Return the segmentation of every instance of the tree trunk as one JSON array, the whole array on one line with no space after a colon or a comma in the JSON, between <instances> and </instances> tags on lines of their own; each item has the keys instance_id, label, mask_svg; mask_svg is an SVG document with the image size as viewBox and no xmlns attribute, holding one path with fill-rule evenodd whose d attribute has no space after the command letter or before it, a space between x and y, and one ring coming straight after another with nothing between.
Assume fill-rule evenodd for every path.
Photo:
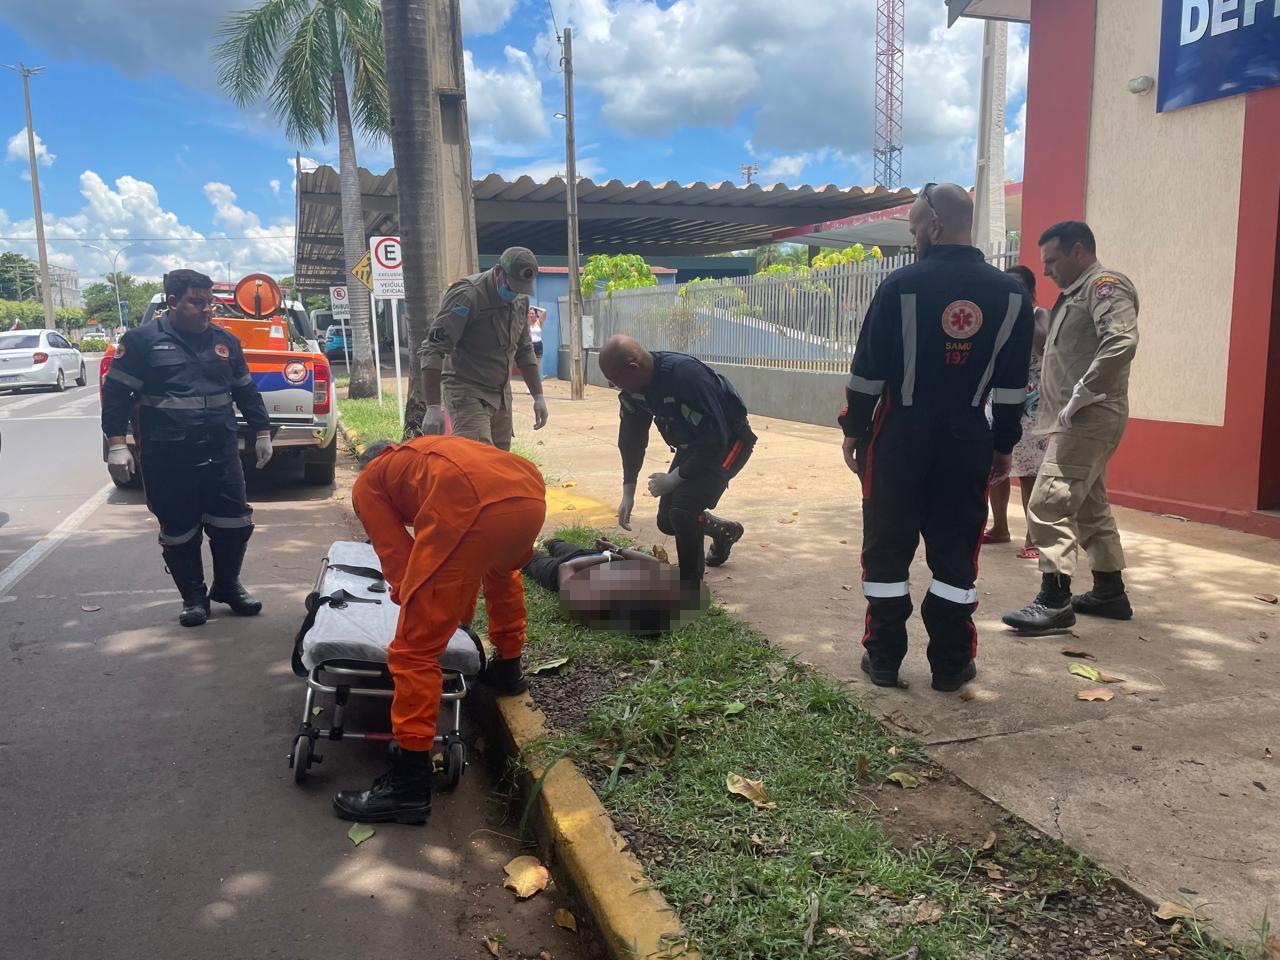
<instances>
[{"instance_id":1,"label":"tree trunk","mask_svg":"<svg viewBox=\"0 0 1280 960\"><path fill-rule=\"evenodd\" d=\"M383 24L392 129L392 146L397 178L400 232L404 264L405 305L412 356L409 394L405 414L405 437L417 436L424 409L421 391L421 374L417 354L438 307L442 291L438 220L439 134L433 86L430 0L382 0Z\"/></svg>"},{"instance_id":2,"label":"tree trunk","mask_svg":"<svg viewBox=\"0 0 1280 960\"><path fill-rule=\"evenodd\" d=\"M335 117L339 144L341 208L345 264L348 278L352 269L369 249L365 230L354 137L345 78L340 62L336 61L332 79ZM370 303L363 286L353 278L348 282L352 338L352 355L348 396L353 399L379 396L380 385L377 381L374 362ZM331 28L337 30L331 12ZM336 33L334 43L336 53Z\"/></svg>"}]
</instances>

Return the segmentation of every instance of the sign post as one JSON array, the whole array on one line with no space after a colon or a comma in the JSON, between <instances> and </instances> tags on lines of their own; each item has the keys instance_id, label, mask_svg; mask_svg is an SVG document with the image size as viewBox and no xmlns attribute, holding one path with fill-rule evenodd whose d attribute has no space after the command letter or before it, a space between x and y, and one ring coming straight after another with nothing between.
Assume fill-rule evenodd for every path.
<instances>
[{"instance_id":1,"label":"sign post","mask_svg":"<svg viewBox=\"0 0 1280 960\"><path fill-rule=\"evenodd\" d=\"M394 348L397 391L397 398L400 408L401 426L403 430L403 409L397 319L397 300L404 298L403 267L403 256L400 238L396 236L375 236L370 239L371 297L391 300L390 318ZM374 329L376 336L377 326L375 309ZM380 360L379 362L379 386L381 387ZM379 395L381 401L381 389Z\"/></svg>"},{"instance_id":2,"label":"sign post","mask_svg":"<svg viewBox=\"0 0 1280 960\"><path fill-rule=\"evenodd\" d=\"M378 389L378 405L383 406L382 383L380 353L380 338L378 333L377 302L375 295L370 292L371 333L373 341L376 377Z\"/></svg>"},{"instance_id":3,"label":"sign post","mask_svg":"<svg viewBox=\"0 0 1280 960\"><path fill-rule=\"evenodd\" d=\"M340 328L345 327L345 331L342 335L344 358L348 372L350 373L349 339L350 335L350 321L351 315L348 288L343 284L342 286L330 286L329 291L331 306L331 315L333 320L342 322Z\"/></svg>"},{"instance_id":4,"label":"sign post","mask_svg":"<svg viewBox=\"0 0 1280 960\"><path fill-rule=\"evenodd\" d=\"M398 326L398 300L393 298L390 302L390 312L392 331L396 385L396 393L399 418L402 434L405 426L404 415L404 409L403 386L401 369L400 342Z\"/></svg>"}]
</instances>

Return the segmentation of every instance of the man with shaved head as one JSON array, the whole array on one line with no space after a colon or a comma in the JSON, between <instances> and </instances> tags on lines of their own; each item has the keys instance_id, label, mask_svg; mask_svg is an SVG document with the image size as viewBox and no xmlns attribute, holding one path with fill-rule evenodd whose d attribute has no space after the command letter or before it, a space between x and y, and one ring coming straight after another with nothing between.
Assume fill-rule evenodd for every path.
<instances>
[{"instance_id":1,"label":"man with shaved head","mask_svg":"<svg viewBox=\"0 0 1280 960\"><path fill-rule=\"evenodd\" d=\"M878 686L897 687L899 667L907 651L906 623L913 609L908 574L921 535L933 578L921 606L934 690L956 691L975 676L976 634L971 616L976 608L977 551L987 516L987 483L1008 476L1013 448L1019 439L1033 332L1033 305L1019 281L986 263L982 252L971 245L973 206L967 191L953 184L929 184L913 205L908 219L919 261L890 275L878 289L861 329L846 391L847 405L840 417L845 462L861 481L863 502L862 582L868 604L861 667ZM990 395L994 422L989 426L983 407Z\"/></svg>"},{"instance_id":2,"label":"man with shaved head","mask_svg":"<svg viewBox=\"0 0 1280 960\"><path fill-rule=\"evenodd\" d=\"M618 441L623 463L623 493L618 509L618 524L629 531L637 481L644 460L651 424L655 422L662 437L676 453L668 471L649 475L648 492L659 498L657 524L662 532L675 537L681 581L690 589L700 588L705 566L721 566L744 531L741 524L712 515L730 480L742 470L757 440L748 425L746 405L730 382L696 359L681 353L649 351L630 336L614 335L602 346L598 361L602 373L619 391L621 419ZM713 543L704 556L704 538L708 535Z\"/></svg>"}]
</instances>

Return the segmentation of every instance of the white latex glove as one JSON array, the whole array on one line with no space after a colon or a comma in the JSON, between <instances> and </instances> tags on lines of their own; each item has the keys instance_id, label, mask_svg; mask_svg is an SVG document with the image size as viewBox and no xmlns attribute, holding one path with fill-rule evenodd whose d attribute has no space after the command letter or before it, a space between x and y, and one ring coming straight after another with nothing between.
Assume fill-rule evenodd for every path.
<instances>
[{"instance_id":1,"label":"white latex glove","mask_svg":"<svg viewBox=\"0 0 1280 960\"><path fill-rule=\"evenodd\" d=\"M617 510L618 524L623 530L631 531L630 521L634 506L636 485L632 483L623 483L622 497Z\"/></svg>"},{"instance_id":2,"label":"white latex glove","mask_svg":"<svg viewBox=\"0 0 1280 960\"><path fill-rule=\"evenodd\" d=\"M655 473L650 475L648 486L649 493L653 496L660 497L670 493L682 483L684 478L680 476L678 469L665 473Z\"/></svg>"},{"instance_id":3,"label":"white latex glove","mask_svg":"<svg viewBox=\"0 0 1280 960\"><path fill-rule=\"evenodd\" d=\"M257 469L263 469L271 459L273 454L272 444L269 436L258 436L255 442L256 466Z\"/></svg>"},{"instance_id":4,"label":"white latex glove","mask_svg":"<svg viewBox=\"0 0 1280 960\"><path fill-rule=\"evenodd\" d=\"M443 406L439 404L432 404L426 406L421 425L423 435L442 435L444 431L444 415Z\"/></svg>"},{"instance_id":5,"label":"white latex glove","mask_svg":"<svg viewBox=\"0 0 1280 960\"><path fill-rule=\"evenodd\" d=\"M1077 382L1073 388L1071 396L1057 418L1058 426L1063 429L1069 429L1076 413L1082 408L1107 399L1107 394L1095 394L1089 391L1081 382Z\"/></svg>"},{"instance_id":6,"label":"white latex glove","mask_svg":"<svg viewBox=\"0 0 1280 960\"><path fill-rule=\"evenodd\" d=\"M127 445L123 444L116 444L109 447L107 461L108 471L113 480L119 483L127 483L136 473L136 464L134 458Z\"/></svg>"},{"instance_id":7,"label":"white latex glove","mask_svg":"<svg viewBox=\"0 0 1280 960\"><path fill-rule=\"evenodd\" d=\"M535 430L541 429L548 421L549 416L548 407L544 396L540 394L533 397L534 415L535 418L534 425Z\"/></svg>"}]
</instances>

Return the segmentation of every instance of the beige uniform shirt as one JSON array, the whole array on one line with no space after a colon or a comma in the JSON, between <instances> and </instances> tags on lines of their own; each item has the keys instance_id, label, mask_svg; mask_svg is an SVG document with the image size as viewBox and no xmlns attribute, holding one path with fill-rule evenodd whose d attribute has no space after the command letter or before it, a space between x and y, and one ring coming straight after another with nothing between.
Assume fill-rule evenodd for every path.
<instances>
[{"instance_id":1,"label":"beige uniform shirt","mask_svg":"<svg viewBox=\"0 0 1280 960\"><path fill-rule=\"evenodd\" d=\"M1138 296L1130 279L1097 263L1060 294L1054 307L1042 365L1037 434L1058 432L1057 417L1070 398L1075 384L1081 381L1092 394L1106 394L1106 399L1079 410L1072 419L1072 435L1113 440L1123 428L1128 416L1128 387L1130 367L1138 345Z\"/></svg>"},{"instance_id":2,"label":"beige uniform shirt","mask_svg":"<svg viewBox=\"0 0 1280 960\"><path fill-rule=\"evenodd\" d=\"M510 372L513 362L520 366L538 362L532 345L528 315L528 300L523 294L508 304L499 297L490 271L462 278L449 287L420 351L421 367L441 370L444 383L472 394L499 409L508 406Z\"/></svg>"}]
</instances>

